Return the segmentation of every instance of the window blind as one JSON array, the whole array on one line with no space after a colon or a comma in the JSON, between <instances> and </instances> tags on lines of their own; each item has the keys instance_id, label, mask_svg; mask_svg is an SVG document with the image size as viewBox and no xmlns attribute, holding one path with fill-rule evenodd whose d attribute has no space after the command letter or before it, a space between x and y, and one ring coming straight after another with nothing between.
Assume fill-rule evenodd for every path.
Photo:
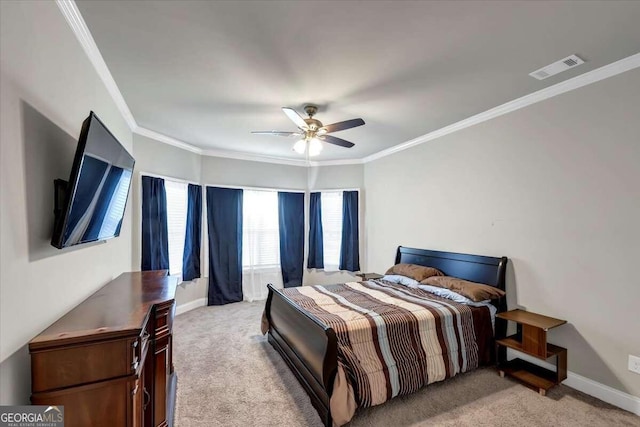
<instances>
[{"instance_id":1,"label":"window blind","mask_svg":"<svg viewBox=\"0 0 640 427\"><path fill-rule=\"evenodd\" d=\"M272 267L279 267L280 261L278 211L278 197L276 191L260 190L243 190L243 267L263 268Z\"/></svg>"},{"instance_id":2,"label":"window blind","mask_svg":"<svg viewBox=\"0 0 640 427\"><path fill-rule=\"evenodd\" d=\"M187 203L187 183L165 180L165 186L167 205L167 222L170 275L182 275L183 257L186 227Z\"/></svg>"},{"instance_id":3,"label":"window blind","mask_svg":"<svg viewBox=\"0 0 640 427\"><path fill-rule=\"evenodd\" d=\"M343 191L321 192L321 205L323 238L324 270L338 270L340 258L343 216Z\"/></svg>"}]
</instances>

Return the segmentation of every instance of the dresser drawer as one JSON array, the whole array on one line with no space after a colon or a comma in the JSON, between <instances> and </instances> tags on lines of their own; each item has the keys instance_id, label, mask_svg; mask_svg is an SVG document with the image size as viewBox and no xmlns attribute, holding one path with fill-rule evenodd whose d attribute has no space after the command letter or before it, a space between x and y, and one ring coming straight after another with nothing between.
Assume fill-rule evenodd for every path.
<instances>
[{"instance_id":1,"label":"dresser drawer","mask_svg":"<svg viewBox=\"0 0 640 427\"><path fill-rule=\"evenodd\" d=\"M142 415L135 414L135 403L141 402L142 389L138 379L130 377L124 377L111 380L46 392L32 394L30 402L34 405L57 405L64 406L66 415L64 425L68 427L112 427L116 426L125 427L139 426ZM137 415L138 419L132 417Z\"/></svg>"},{"instance_id":2,"label":"dresser drawer","mask_svg":"<svg viewBox=\"0 0 640 427\"><path fill-rule=\"evenodd\" d=\"M135 362L137 342L142 338L136 336L125 338L74 345L69 345L64 347L32 351L31 355L32 375L32 393L41 392L80 384L84 384L132 374L132 368Z\"/></svg>"}]
</instances>

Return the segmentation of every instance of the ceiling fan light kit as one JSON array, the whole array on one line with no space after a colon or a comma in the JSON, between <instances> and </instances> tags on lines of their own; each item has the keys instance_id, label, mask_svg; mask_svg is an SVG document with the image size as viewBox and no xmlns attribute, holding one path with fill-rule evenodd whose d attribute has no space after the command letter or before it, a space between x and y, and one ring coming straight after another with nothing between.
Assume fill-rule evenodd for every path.
<instances>
[{"instance_id":1,"label":"ceiling fan light kit","mask_svg":"<svg viewBox=\"0 0 640 427\"><path fill-rule=\"evenodd\" d=\"M299 140L294 144L293 149L296 152L303 155L306 149L306 142L304 139L300 139L302 140Z\"/></svg>"},{"instance_id":2,"label":"ceiling fan light kit","mask_svg":"<svg viewBox=\"0 0 640 427\"><path fill-rule=\"evenodd\" d=\"M308 141L309 157L310 155L310 157L318 155L322 150L322 146L321 142L317 139L313 138Z\"/></svg>"},{"instance_id":3,"label":"ceiling fan light kit","mask_svg":"<svg viewBox=\"0 0 640 427\"><path fill-rule=\"evenodd\" d=\"M308 149L309 158L318 155L322 150L322 145L320 141L316 138L309 139L301 139L295 143L292 150L300 154L304 154Z\"/></svg>"},{"instance_id":4,"label":"ceiling fan light kit","mask_svg":"<svg viewBox=\"0 0 640 427\"><path fill-rule=\"evenodd\" d=\"M295 123L299 130L298 132L280 131L254 131L253 134L262 134L289 137L294 136L303 137L293 145L293 150L300 154L307 152L309 156L316 156L321 152L323 147L322 142L333 144L347 148L351 148L355 145L349 141L326 134L360 126L366 124L361 118L353 119L324 126L319 120L312 118L317 112L317 107L313 105L308 105L303 108L309 117L305 119L297 113L294 109L287 107L282 108L283 112Z\"/></svg>"}]
</instances>

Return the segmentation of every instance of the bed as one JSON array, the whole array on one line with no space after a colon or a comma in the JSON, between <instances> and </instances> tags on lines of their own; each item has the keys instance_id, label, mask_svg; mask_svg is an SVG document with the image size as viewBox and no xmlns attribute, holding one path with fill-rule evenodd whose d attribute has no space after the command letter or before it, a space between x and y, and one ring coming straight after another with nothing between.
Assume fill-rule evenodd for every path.
<instances>
[{"instance_id":1,"label":"bed","mask_svg":"<svg viewBox=\"0 0 640 427\"><path fill-rule=\"evenodd\" d=\"M341 298L353 292L358 298L368 298L367 292L377 297L381 295L394 297L402 294L402 300L389 298L394 301L401 301L402 307L411 306L421 295L419 290L409 290L385 281L374 280L362 282L334 285L317 290L310 286L277 290L270 285L263 320L263 332L268 332L268 341L283 358L307 393L325 426L341 425L348 422L355 409L381 403L375 396L368 395L353 382L362 381L357 371L352 371L350 364L350 348L346 348L341 321L331 313L318 314L317 302L329 298L345 306L351 303ZM469 309L463 306L460 313L453 315L453 326L446 325L452 336L459 338L458 344L453 344L454 356L446 360L443 346L443 361L431 362L427 374L427 361L420 372L424 371L424 377L410 387L401 384L399 389L396 371L390 383L388 369L383 370L386 377L388 398L414 391L422 386L492 362L495 356L494 336L500 338L505 336L506 323L496 318L494 327L487 323L489 309L479 307ZM505 272L508 259L402 247L397 248L395 264L412 264L436 268L446 275L488 285L505 291ZM409 336L404 325L396 325L396 329L389 329L388 339L401 335ZM506 311L506 297L491 301L497 312ZM448 366L446 372L436 373L432 365ZM423 328L419 332L422 341L427 330ZM444 333L437 332L442 345ZM364 380L372 382L378 381L373 376ZM467 348L477 347L477 355ZM448 310L454 311L449 306L454 304L445 304ZM383 351L379 358L388 357ZM373 331L374 340L379 341ZM398 362L398 370L403 366Z\"/></svg>"}]
</instances>

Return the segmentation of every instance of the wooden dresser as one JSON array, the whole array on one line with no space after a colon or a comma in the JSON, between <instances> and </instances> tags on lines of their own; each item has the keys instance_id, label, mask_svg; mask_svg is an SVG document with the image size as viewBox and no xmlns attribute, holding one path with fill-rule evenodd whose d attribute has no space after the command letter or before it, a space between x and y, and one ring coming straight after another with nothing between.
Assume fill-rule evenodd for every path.
<instances>
[{"instance_id":1,"label":"wooden dresser","mask_svg":"<svg viewBox=\"0 0 640 427\"><path fill-rule=\"evenodd\" d=\"M173 411L175 400L176 381L172 360L172 326L175 308L176 279L168 276L166 271L124 273L100 289L28 343L31 356L32 405L64 405L65 426L125 426L129 427L168 426L173 425Z\"/></svg>"}]
</instances>

